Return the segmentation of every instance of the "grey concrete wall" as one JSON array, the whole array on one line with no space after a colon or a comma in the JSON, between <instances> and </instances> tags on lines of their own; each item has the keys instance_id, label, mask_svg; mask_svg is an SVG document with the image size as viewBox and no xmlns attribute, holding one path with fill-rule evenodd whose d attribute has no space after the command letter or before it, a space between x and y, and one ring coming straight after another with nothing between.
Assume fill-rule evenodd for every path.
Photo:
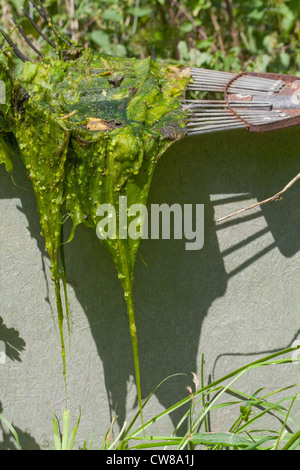
<instances>
[{"instance_id":1,"label":"grey concrete wall","mask_svg":"<svg viewBox=\"0 0 300 470\"><path fill-rule=\"evenodd\" d=\"M297 339L300 326L299 306L300 294L300 185L295 184L280 202L270 204L220 224L215 223L216 219L274 194L299 172L300 128L296 128L264 135L256 135L241 131L185 139L171 148L158 164L150 196L149 203L203 203L205 207L205 245L201 251L185 251L184 240L143 240L140 251L146 266L138 256L135 274L135 294L143 397L147 396L161 380L172 374L183 373L188 375L173 377L157 391L145 411L150 418L186 395L186 385L191 385L191 371L199 372L202 352L205 356L205 380L215 379L239 366L290 345ZM65 397L55 305L49 273L49 262L45 253L33 194L21 163L15 161L14 186L4 168L0 169L0 341L6 342L6 364L0 364L0 409L18 430L23 448L52 448L51 407L59 417L65 405ZM127 317L121 288L109 256L92 231L80 226L73 242L66 246L72 333L67 353L69 407L74 424L81 405L82 419L76 443L80 445L95 432L95 444L99 444L110 424L111 417L118 414L120 424L132 417L137 409L133 364ZM268 390L299 381L299 366L294 365L260 370L245 377L235 387L250 393L263 386ZM212 418L213 431L227 430L233 419L233 413L220 409ZM159 434L170 432L182 414L177 413L152 429ZM8 433L0 430L0 448L14 448Z\"/></svg>"}]
</instances>

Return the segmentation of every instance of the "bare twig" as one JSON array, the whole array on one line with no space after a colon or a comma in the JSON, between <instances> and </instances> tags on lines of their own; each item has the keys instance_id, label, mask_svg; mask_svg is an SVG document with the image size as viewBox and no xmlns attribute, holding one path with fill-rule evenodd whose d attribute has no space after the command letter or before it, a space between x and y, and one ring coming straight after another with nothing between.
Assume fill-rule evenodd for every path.
<instances>
[{"instance_id":1,"label":"bare twig","mask_svg":"<svg viewBox=\"0 0 300 470\"><path fill-rule=\"evenodd\" d=\"M206 41L208 38L205 28L203 25L200 25L198 28L198 33L199 39ZM212 43L211 47L211 51L214 53L217 52L218 49L215 43Z\"/></svg>"},{"instance_id":2,"label":"bare twig","mask_svg":"<svg viewBox=\"0 0 300 470\"><path fill-rule=\"evenodd\" d=\"M233 13L233 4L232 0L226 0L227 14L228 12L230 26L231 34L233 41L233 45L237 47L242 51L240 42L239 37L239 33L236 27L234 18Z\"/></svg>"},{"instance_id":3,"label":"bare twig","mask_svg":"<svg viewBox=\"0 0 300 470\"><path fill-rule=\"evenodd\" d=\"M78 41L79 35L79 24L78 19L74 18L75 14L75 1L73 0L66 0L66 7L67 13L69 17L70 23L71 39L76 42Z\"/></svg>"},{"instance_id":4,"label":"bare twig","mask_svg":"<svg viewBox=\"0 0 300 470\"><path fill-rule=\"evenodd\" d=\"M137 29L138 20L138 16L135 14L134 16L132 30L132 34L135 34ZM140 3L139 5L139 0L135 0L135 9L138 10Z\"/></svg>"},{"instance_id":5,"label":"bare twig","mask_svg":"<svg viewBox=\"0 0 300 470\"><path fill-rule=\"evenodd\" d=\"M300 173L298 173L284 188L273 196L262 201L237 211L233 213L223 217L217 220L216 223L222 222L223 221L234 216L244 212L250 210L267 203L270 202L277 200L281 200L280 196L290 188L296 181L300 179Z\"/></svg>"},{"instance_id":6,"label":"bare twig","mask_svg":"<svg viewBox=\"0 0 300 470\"><path fill-rule=\"evenodd\" d=\"M177 11L175 9L175 1L173 0L169 0L169 13L171 26L173 31L175 30L176 20L176 15ZM174 50L175 58L176 60L180 60L180 55L178 47L179 40L177 36L174 39Z\"/></svg>"},{"instance_id":7,"label":"bare twig","mask_svg":"<svg viewBox=\"0 0 300 470\"><path fill-rule=\"evenodd\" d=\"M188 11L185 6L181 5L180 4L177 0L174 0L174 3L178 9L186 18L189 21L195 26L195 21L193 17Z\"/></svg>"},{"instance_id":8,"label":"bare twig","mask_svg":"<svg viewBox=\"0 0 300 470\"><path fill-rule=\"evenodd\" d=\"M212 8L210 11L210 14L213 25L218 39L220 50L223 52L225 52L224 40L223 39L221 28L219 24L217 16Z\"/></svg>"},{"instance_id":9,"label":"bare twig","mask_svg":"<svg viewBox=\"0 0 300 470\"><path fill-rule=\"evenodd\" d=\"M66 115L61 118L63 120L67 119L74 115L76 112L77 114L77 110L75 110Z\"/></svg>"},{"instance_id":10,"label":"bare twig","mask_svg":"<svg viewBox=\"0 0 300 470\"><path fill-rule=\"evenodd\" d=\"M247 68L249 64L255 60L255 56L253 54L252 57L251 55L247 61L243 63L243 65L241 69L242 72L246 71Z\"/></svg>"}]
</instances>

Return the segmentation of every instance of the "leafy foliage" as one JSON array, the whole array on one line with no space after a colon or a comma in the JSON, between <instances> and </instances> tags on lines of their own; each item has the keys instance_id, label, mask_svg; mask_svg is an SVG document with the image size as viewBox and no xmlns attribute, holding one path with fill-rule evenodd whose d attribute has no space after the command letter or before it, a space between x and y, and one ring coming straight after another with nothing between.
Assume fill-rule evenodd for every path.
<instances>
[{"instance_id":1,"label":"leafy foliage","mask_svg":"<svg viewBox=\"0 0 300 470\"><path fill-rule=\"evenodd\" d=\"M75 40L103 52L123 57L132 57L145 58L149 56L157 60L175 60L184 64L213 69L239 71L244 67L248 70L287 73L297 73L300 67L300 5L298 0L182 0L76 0L44 0L43 3L56 23ZM18 17L27 33L36 35L28 21L21 20L22 14L21 9L23 5L28 11L31 7L28 0L3 0L0 10L6 29L10 29L11 23L9 17L11 13ZM22 43L23 51L27 45ZM19 44L22 39L18 38Z\"/></svg>"}]
</instances>

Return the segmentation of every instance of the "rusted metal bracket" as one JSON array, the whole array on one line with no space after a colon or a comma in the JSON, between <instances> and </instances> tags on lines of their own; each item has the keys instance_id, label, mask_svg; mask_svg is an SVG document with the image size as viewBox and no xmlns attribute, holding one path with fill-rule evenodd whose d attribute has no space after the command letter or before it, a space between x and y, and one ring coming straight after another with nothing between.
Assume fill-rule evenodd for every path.
<instances>
[{"instance_id":1,"label":"rusted metal bracket","mask_svg":"<svg viewBox=\"0 0 300 470\"><path fill-rule=\"evenodd\" d=\"M192 91L218 93L224 93L224 99L213 100L209 99L197 100L185 100L184 105L190 112L187 130L188 135L200 134L238 128L245 128L252 132L265 132L300 125L300 78L295 76L280 74L245 72L238 74L193 68L191 72L192 83L186 88Z\"/></svg>"}]
</instances>

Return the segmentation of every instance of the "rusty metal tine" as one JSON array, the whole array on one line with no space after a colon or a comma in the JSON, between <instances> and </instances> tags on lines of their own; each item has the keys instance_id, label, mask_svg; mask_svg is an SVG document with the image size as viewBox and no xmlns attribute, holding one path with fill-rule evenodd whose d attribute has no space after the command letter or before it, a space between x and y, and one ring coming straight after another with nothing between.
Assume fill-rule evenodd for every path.
<instances>
[{"instance_id":1,"label":"rusty metal tine","mask_svg":"<svg viewBox=\"0 0 300 470\"><path fill-rule=\"evenodd\" d=\"M27 62L31 62L30 59L25 56L18 48L13 42L8 35L4 32L2 28L0 28L0 32L1 32L5 39L18 57L24 62L29 61Z\"/></svg>"},{"instance_id":2,"label":"rusty metal tine","mask_svg":"<svg viewBox=\"0 0 300 470\"><path fill-rule=\"evenodd\" d=\"M22 11L23 11L25 15L38 32L45 41L49 44L55 49L56 49L56 47L54 43L50 40L47 37L41 30L37 25L33 19L30 16L27 11L23 8L22 7Z\"/></svg>"},{"instance_id":3,"label":"rusty metal tine","mask_svg":"<svg viewBox=\"0 0 300 470\"><path fill-rule=\"evenodd\" d=\"M39 8L33 0L30 0L30 2L39 14L41 17L42 18L47 22L48 22L48 18L45 14L44 11L40 10Z\"/></svg>"},{"instance_id":4,"label":"rusty metal tine","mask_svg":"<svg viewBox=\"0 0 300 470\"><path fill-rule=\"evenodd\" d=\"M11 18L14 23L18 29L22 36L30 47L41 57L44 57L42 53L38 50L27 36L23 29L22 28L17 22L13 16L11 16Z\"/></svg>"}]
</instances>

